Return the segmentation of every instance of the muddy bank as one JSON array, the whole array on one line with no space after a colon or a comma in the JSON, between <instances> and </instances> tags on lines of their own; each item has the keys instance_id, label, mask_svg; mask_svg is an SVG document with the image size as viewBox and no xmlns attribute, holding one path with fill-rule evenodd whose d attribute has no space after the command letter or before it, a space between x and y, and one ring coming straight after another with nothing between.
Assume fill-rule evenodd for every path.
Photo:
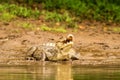
<instances>
[{"instance_id":1,"label":"muddy bank","mask_svg":"<svg viewBox=\"0 0 120 80\"><path fill-rule=\"evenodd\" d=\"M64 37L70 33L74 35L75 37L75 43L74 47L79 54L80 52L81 57L81 58L82 59L73 61L72 64L87 65L100 65L109 64L114 65L112 64L119 65L120 63L120 34L118 33L113 33L103 32L98 29L93 30L89 29L83 30L78 30L78 32L73 32L72 30L68 30L68 32L66 33L49 32L45 32L40 30L27 30L20 27L15 26L15 22L10 22L12 23L6 24L0 23L0 62L1 66L3 64L14 65L14 64L18 65L33 64L40 64L43 62L37 61L29 61L25 60L26 50L27 52L28 48L34 45L39 45L48 42L53 42L57 40L62 37Z\"/></svg>"}]
</instances>

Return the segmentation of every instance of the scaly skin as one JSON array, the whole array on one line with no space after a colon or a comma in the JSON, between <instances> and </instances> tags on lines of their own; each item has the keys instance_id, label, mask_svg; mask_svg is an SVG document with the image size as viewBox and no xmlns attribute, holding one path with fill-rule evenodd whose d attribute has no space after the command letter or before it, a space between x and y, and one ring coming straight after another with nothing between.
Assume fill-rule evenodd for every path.
<instances>
[{"instance_id":1,"label":"scaly skin","mask_svg":"<svg viewBox=\"0 0 120 80\"><path fill-rule=\"evenodd\" d=\"M71 35L69 36L65 39L61 41L59 41L55 43L49 43L42 45L38 46L34 46L30 48L27 52L26 59L32 60L31 59L46 61L44 60L57 61L66 60L75 59L79 59L79 54L76 53L72 46L73 46L73 36Z\"/></svg>"}]
</instances>

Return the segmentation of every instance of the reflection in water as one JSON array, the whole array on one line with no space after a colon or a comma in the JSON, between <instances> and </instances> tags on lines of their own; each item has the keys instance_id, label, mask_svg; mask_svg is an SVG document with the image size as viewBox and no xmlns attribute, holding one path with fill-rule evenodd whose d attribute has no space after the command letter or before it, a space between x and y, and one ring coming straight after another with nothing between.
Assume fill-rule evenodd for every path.
<instances>
[{"instance_id":1,"label":"reflection in water","mask_svg":"<svg viewBox=\"0 0 120 80\"><path fill-rule=\"evenodd\" d=\"M18 66L14 67L16 66L10 66L0 67L0 80L73 80L72 77L71 69L71 65L69 64L65 64L55 63L51 65L50 65L34 66L36 65L28 66L21 66L23 67Z\"/></svg>"},{"instance_id":2,"label":"reflection in water","mask_svg":"<svg viewBox=\"0 0 120 80\"><path fill-rule=\"evenodd\" d=\"M35 80L74 80L72 79L72 75L71 70L72 72L71 68L71 64L64 64L56 63L55 65L41 66L43 67L39 66L29 67L27 68L27 72L31 73L32 74L32 78Z\"/></svg>"},{"instance_id":3,"label":"reflection in water","mask_svg":"<svg viewBox=\"0 0 120 80\"><path fill-rule=\"evenodd\" d=\"M73 80L72 75L72 74L71 70L72 72L71 68L71 64L59 64L58 66L57 64L57 68L56 72L57 70L56 75L56 80Z\"/></svg>"},{"instance_id":4,"label":"reflection in water","mask_svg":"<svg viewBox=\"0 0 120 80\"><path fill-rule=\"evenodd\" d=\"M54 76L55 74L54 73L55 69L54 71L54 66L48 66L42 65L44 66L30 66L26 67L27 72L31 74L31 80L54 80Z\"/></svg>"},{"instance_id":5,"label":"reflection in water","mask_svg":"<svg viewBox=\"0 0 120 80\"><path fill-rule=\"evenodd\" d=\"M120 69L119 67L115 68L116 67L112 68L98 67L97 68L93 67L89 67L71 66L71 64L66 64L56 63L52 63L54 64L50 64L39 66L31 65L33 66L8 66L0 67L0 80L120 80Z\"/></svg>"}]
</instances>

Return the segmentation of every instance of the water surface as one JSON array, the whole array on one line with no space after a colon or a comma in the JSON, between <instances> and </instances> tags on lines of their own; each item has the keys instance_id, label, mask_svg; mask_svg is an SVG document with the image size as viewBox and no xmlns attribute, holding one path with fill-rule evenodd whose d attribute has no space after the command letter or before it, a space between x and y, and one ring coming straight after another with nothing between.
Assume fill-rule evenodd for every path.
<instances>
[{"instance_id":1,"label":"water surface","mask_svg":"<svg viewBox=\"0 0 120 80\"><path fill-rule=\"evenodd\" d=\"M116 66L112 67L101 67L85 66L73 66L70 64L54 64L50 65L44 65L40 66L39 64L39 66L35 65L29 66L1 66L0 69L0 80L120 80L120 70L119 66L115 67Z\"/></svg>"}]
</instances>

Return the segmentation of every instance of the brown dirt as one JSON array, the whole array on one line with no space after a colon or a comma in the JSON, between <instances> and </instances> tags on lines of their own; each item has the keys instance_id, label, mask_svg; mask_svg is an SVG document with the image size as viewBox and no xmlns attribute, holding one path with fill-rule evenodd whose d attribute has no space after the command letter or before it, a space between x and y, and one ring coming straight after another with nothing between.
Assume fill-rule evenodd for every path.
<instances>
[{"instance_id":1,"label":"brown dirt","mask_svg":"<svg viewBox=\"0 0 120 80\"><path fill-rule=\"evenodd\" d=\"M84 65L89 64L93 65L100 64L115 64L119 65L120 63L120 34L118 33L106 32L102 31L101 26L97 25L97 27L89 27L85 24L80 24L80 29L76 32L72 31L72 29L66 29L69 31L66 33L48 32L48 31L45 32L40 30L38 26L42 24L42 22L38 20L34 21L35 20L16 20L18 21L13 21L8 23L4 22L0 22L0 64L9 64L7 65L13 64L20 65L29 64L33 62L36 63L36 62L39 63L39 61L28 61L24 59L25 55L25 53L30 46L35 45L36 45L48 42L53 42L57 40L61 37L63 37L69 34L69 33L74 35L75 37L75 44L74 46L77 51L81 54L81 58L82 59L71 62L74 64ZM34 30L26 29L20 26L20 25L18 24L23 22L29 22L36 25ZM83 27L84 26L86 27Z\"/></svg>"}]
</instances>

